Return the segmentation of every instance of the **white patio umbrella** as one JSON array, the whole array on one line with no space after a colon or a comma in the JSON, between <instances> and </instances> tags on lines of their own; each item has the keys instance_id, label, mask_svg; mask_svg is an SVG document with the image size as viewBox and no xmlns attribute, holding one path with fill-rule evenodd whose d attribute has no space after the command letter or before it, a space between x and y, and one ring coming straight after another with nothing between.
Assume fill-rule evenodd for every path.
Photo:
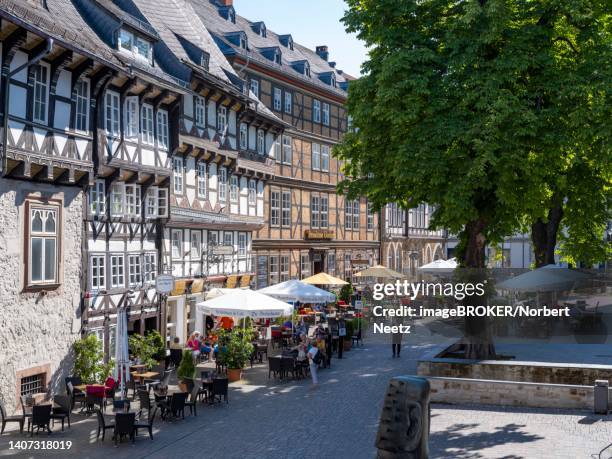
<instances>
[{"instance_id":1,"label":"white patio umbrella","mask_svg":"<svg viewBox=\"0 0 612 459\"><path fill-rule=\"evenodd\" d=\"M311 303L328 303L336 301L336 295L330 292L302 282L298 280L290 280L275 285L258 290L259 293L273 297L281 300L294 302Z\"/></svg>"},{"instance_id":2,"label":"white patio umbrella","mask_svg":"<svg viewBox=\"0 0 612 459\"><path fill-rule=\"evenodd\" d=\"M127 321L127 309L122 307L118 310L117 317L115 348L115 361L114 378L120 381L120 391L122 399L126 399L126 383L130 378L130 366L128 340Z\"/></svg>"},{"instance_id":3,"label":"white patio umbrella","mask_svg":"<svg viewBox=\"0 0 612 459\"><path fill-rule=\"evenodd\" d=\"M553 265L548 265L524 273L497 284L497 288L527 292L540 292L568 290L572 288L575 282L588 278L589 275L581 272Z\"/></svg>"},{"instance_id":4,"label":"white patio umbrella","mask_svg":"<svg viewBox=\"0 0 612 459\"><path fill-rule=\"evenodd\" d=\"M394 278L399 279L405 276L404 275L394 270L389 268L382 265L375 265L377 266L370 267L355 274L356 277L361 277L386 278Z\"/></svg>"},{"instance_id":5,"label":"white patio umbrella","mask_svg":"<svg viewBox=\"0 0 612 459\"><path fill-rule=\"evenodd\" d=\"M284 316L290 316L294 308L289 304L281 301L253 290L247 289L234 289L234 291L200 303L196 305L198 312L205 314L233 317L239 319L249 317L254 319L265 318L274 318Z\"/></svg>"},{"instance_id":6,"label":"white patio umbrella","mask_svg":"<svg viewBox=\"0 0 612 459\"><path fill-rule=\"evenodd\" d=\"M453 272L457 268L458 264L455 258L452 258L448 260L444 260L440 259L424 265L418 268L417 269L421 272L431 274L448 274Z\"/></svg>"}]
</instances>

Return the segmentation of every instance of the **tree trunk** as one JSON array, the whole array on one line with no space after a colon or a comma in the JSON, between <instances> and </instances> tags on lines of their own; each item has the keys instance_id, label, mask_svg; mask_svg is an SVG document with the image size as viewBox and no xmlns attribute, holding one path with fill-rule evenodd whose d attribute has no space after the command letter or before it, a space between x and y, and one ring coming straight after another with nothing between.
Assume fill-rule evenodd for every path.
<instances>
[{"instance_id":1,"label":"tree trunk","mask_svg":"<svg viewBox=\"0 0 612 459\"><path fill-rule=\"evenodd\" d=\"M560 224L563 217L563 208L559 199L556 199L557 204L549 209L547 220L537 219L532 225L532 234L531 234L535 257L535 266L540 267L555 263L555 251Z\"/></svg>"},{"instance_id":2,"label":"tree trunk","mask_svg":"<svg viewBox=\"0 0 612 459\"><path fill-rule=\"evenodd\" d=\"M481 218L467 224L465 230L465 246L463 256L462 265L465 269L465 275L461 282L479 283L485 281L486 277L485 268L485 253L487 242L484 232L486 221ZM463 344L465 358L480 360L497 358L488 319L487 317L466 317ZM477 306L486 305L486 297L474 296L465 297L463 304Z\"/></svg>"}]
</instances>

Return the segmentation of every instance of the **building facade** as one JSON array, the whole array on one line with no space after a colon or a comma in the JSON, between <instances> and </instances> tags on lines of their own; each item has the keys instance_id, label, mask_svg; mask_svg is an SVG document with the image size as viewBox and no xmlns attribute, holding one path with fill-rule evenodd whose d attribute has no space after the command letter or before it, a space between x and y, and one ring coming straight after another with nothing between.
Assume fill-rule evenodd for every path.
<instances>
[{"instance_id":1,"label":"building facade","mask_svg":"<svg viewBox=\"0 0 612 459\"><path fill-rule=\"evenodd\" d=\"M273 149L275 173L264 193L264 226L255 233L253 244L257 279L255 285L259 288L292 278L302 278L323 271L342 277L352 277L353 273L377 262L379 257L379 228L378 215L370 210L365 199L351 201L336 193L336 185L342 177L341 164L330 153L347 129L346 92L350 78L329 61L329 53L326 46L319 47L316 52L295 43L290 34L279 35L267 29L264 22L251 22L237 15L231 1L193 0L191 4L239 76L248 82L250 91L276 116L289 125L282 136L277 136Z\"/></svg>"}]
</instances>

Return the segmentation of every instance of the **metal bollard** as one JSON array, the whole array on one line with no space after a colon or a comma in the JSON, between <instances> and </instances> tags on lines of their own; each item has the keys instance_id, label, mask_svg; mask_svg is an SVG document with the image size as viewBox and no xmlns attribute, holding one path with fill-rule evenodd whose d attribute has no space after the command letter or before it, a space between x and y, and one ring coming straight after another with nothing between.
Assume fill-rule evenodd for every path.
<instances>
[{"instance_id":1,"label":"metal bollard","mask_svg":"<svg viewBox=\"0 0 612 459\"><path fill-rule=\"evenodd\" d=\"M429 399L430 385L426 378L407 376L398 376L390 380L381 414L376 443L378 451L377 459L428 459L428 445L430 418L430 404Z\"/></svg>"},{"instance_id":2,"label":"metal bollard","mask_svg":"<svg viewBox=\"0 0 612 459\"><path fill-rule=\"evenodd\" d=\"M608 400L609 384L608 380L596 380L594 388L594 412L597 414L608 414Z\"/></svg>"}]
</instances>

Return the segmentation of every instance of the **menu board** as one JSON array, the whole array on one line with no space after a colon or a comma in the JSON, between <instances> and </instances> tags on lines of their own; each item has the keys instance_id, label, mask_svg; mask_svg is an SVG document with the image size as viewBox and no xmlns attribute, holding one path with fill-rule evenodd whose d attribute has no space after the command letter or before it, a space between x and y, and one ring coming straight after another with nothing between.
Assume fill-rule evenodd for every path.
<instances>
[{"instance_id":1,"label":"menu board","mask_svg":"<svg viewBox=\"0 0 612 459\"><path fill-rule=\"evenodd\" d=\"M257 289L263 288L267 286L268 276L268 263L267 256L257 256Z\"/></svg>"}]
</instances>

